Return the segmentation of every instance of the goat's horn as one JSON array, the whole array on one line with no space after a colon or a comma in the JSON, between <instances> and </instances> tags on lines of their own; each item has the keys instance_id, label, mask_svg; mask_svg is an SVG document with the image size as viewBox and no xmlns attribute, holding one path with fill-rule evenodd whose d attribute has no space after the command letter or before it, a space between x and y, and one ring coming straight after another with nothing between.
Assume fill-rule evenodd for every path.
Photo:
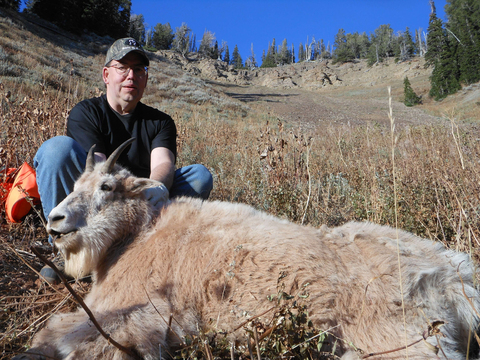
<instances>
[{"instance_id":1,"label":"goat's horn","mask_svg":"<svg viewBox=\"0 0 480 360\"><path fill-rule=\"evenodd\" d=\"M94 168L95 161L94 160L94 151L93 151L96 145L94 145L89 149L86 161L85 172L92 172Z\"/></svg>"},{"instance_id":2,"label":"goat's horn","mask_svg":"<svg viewBox=\"0 0 480 360\"><path fill-rule=\"evenodd\" d=\"M130 145L135 139L136 138L131 138L119 146L109 157L104 164L102 168L102 172L105 173L111 173L116 162L121 154L125 149L128 145Z\"/></svg>"}]
</instances>

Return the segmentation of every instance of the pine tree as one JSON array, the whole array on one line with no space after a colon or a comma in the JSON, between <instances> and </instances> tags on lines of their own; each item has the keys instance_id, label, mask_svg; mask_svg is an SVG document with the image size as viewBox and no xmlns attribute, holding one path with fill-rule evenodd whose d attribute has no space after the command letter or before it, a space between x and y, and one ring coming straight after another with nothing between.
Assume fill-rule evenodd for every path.
<instances>
[{"instance_id":1,"label":"pine tree","mask_svg":"<svg viewBox=\"0 0 480 360\"><path fill-rule=\"evenodd\" d=\"M440 58L446 37L443 28L442 20L437 18L436 13L435 3L431 0L430 2L432 10L430 16L429 21L427 43L427 51L425 54L425 66L426 68L435 64Z\"/></svg>"},{"instance_id":2,"label":"pine tree","mask_svg":"<svg viewBox=\"0 0 480 360\"><path fill-rule=\"evenodd\" d=\"M319 47L320 54L320 58L323 59L325 58L326 46L325 48L324 40L322 39L320 39L320 49Z\"/></svg>"},{"instance_id":3,"label":"pine tree","mask_svg":"<svg viewBox=\"0 0 480 360\"><path fill-rule=\"evenodd\" d=\"M238 69L243 68L243 62L239 52L238 47L239 46L235 45L234 50L232 56L231 64L235 66L233 67Z\"/></svg>"},{"instance_id":4,"label":"pine tree","mask_svg":"<svg viewBox=\"0 0 480 360\"><path fill-rule=\"evenodd\" d=\"M142 14L137 15L133 14L132 14L130 18L130 24L129 29L128 36L132 37L140 42L140 43L145 44L146 42L146 35L145 31L144 18Z\"/></svg>"},{"instance_id":5,"label":"pine tree","mask_svg":"<svg viewBox=\"0 0 480 360\"><path fill-rule=\"evenodd\" d=\"M83 30L87 30L102 36L109 35L114 38L125 37L129 33L131 2L130 0L30 0L26 3L28 9L43 19L50 21L62 28L74 32L79 33Z\"/></svg>"},{"instance_id":6,"label":"pine tree","mask_svg":"<svg viewBox=\"0 0 480 360\"><path fill-rule=\"evenodd\" d=\"M215 41L215 43L211 53L211 58L216 60L220 58L219 48L218 43L218 41Z\"/></svg>"},{"instance_id":7,"label":"pine tree","mask_svg":"<svg viewBox=\"0 0 480 360\"><path fill-rule=\"evenodd\" d=\"M372 66L377 63L379 63L382 59L379 54L379 45L375 42L373 40L369 48L367 56L367 62L368 66Z\"/></svg>"},{"instance_id":8,"label":"pine tree","mask_svg":"<svg viewBox=\"0 0 480 360\"><path fill-rule=\"evenodd\" d=\"M274 67L278 64L276 63L275 44L275 39L273 39L272 45L269 44L267 52L267 54L263 60L262 63L261 68Z\"/></svg>"},{"instance_id":9,"label":"pine tree","mask_svg":"<svg viewBox=\"0 0 480 360\"><path fill-rule=\"evenodd\" d=\"M343 28L341 28L336 35L334 45L335 48L333 56L334 60L334 63L343 63L354 60L354 55L348 45L347 41L347 37Z\"/></svg>"},{"instance_id":10,"label":"pine tree","mask_svg":"<svg viewBox=\"0 0 480 360\"><path fill-rule=\"evenodd\" d=\"M205 30L199 48L199 53L205 56L207 56L213 58L214 47L215 41L215 34L209 31ZM218 42L217 44L217 53L218 51ZM218 53L217 56L218 58Z\"/></svg>"},{"instance_id":11,"label":"pine tree","mask_svg":"<svg viewBox=\"0 0 480 360\"><path fill-rule=\"evenodd\" d=\"M363 59L367 58L370 45L370 41L368 36L365 31L360 36L359 40L360 54L360 58L364 58Z\"/></svg>"},{"instance_id":12,"label":"pine tree","mask_svg":"<svg viewBox=\"0 0 480 360\"><path fill-rule=\"evenodd\" d=\"M346 35L347 41L347 45L350 50L350 52L353 57L353 59L358 58L360 58L360 36L357 31L353 34L348 34Z\"/></svg>"},{"instance_id":13,"label":"pine tree","mask_svg":"<svg viewBox=\"0 0 480 360\"><path fill-rule=\"evenodd\" d=\"M188 52L194 53L197 52L196 41L196 35L192 33L189 37L190 40L189 41Z\"/></svg>"},{"instance_id":14,"label":"pine tree","mask_svg":"<svg viewBox=\"0 0 480 360\"><path fill-rule=\"evenodd\" d=\"M429 93L431 97L438 101L457 91L461 88L459 81L459 72L456 57L456 46L451 44L446 35L445 37L439 58L434 62L434 68L430 77L431 85L431 89Z\"/></svg>"},{"instance_id":15,"label":"pine tree","mask_svg":"<svg viewBox=\"0 0 480 360\"><path fill-rule=\"evenodd\" d=\"M173 31L169 23L163 24L158 23L154 28L154 32L152 36L152 42L154 47L158 50L166 50L171 48L173 43L174 36Z\"/></svg>"},{"instance_id":16,"label":"pine tree","mask_svg":"<svg viewBox=\"0 0 480 360\"><path fill-rule=\"evenodd\" d=\"M11 9L17 11L19 11L21 2L20 0L0 0L0 7L5 7L3 8Z\"/></svg>"},{"instance_id":17,"label":"pine tree","mask_svg":"<svg viewBox=\"0 0 480 360\"><path fill-rule=\"evenodd\" d=\"M227 65L230 65L231 61L230 63L230 57L228 45L226 45L225 50L223 61L226 62Z\"/></svg>"},{"instance_id":18,"label":"pine tree","mask_svg":"<svg viewBox=\"0 0 480 360\"><path fill-rule=\"evenodd\" d=\"M280 50L277 57L277 61L276 62L281 65L290 63L289 62L289 54L287 42L287 39L284 39L281 46Z\"/></svg>"},{"instance_id":19,"label":"pine tree","mask_svg":"<svg viewBox=\"0 0 480 360\"><path fill-rule=\"evenodd\" d=\"M421 99L414 91L408 78L409 77L405 77L404 82L404 104L409 107L414 105L421 104Z\"/></svg>"},{"instance_id":20,"label":"pine tree","mask_svg":"<svg viewBox=\"0 0 480 360\"><path fill-rule=\"evenodd\" d=\"M412 58L414 55L416 51L415 44L413 40L412 36L410 32L409 27L406 27L406 30L404 34L405 52L406 57L408 58Z\"/></svg>"},{"instance_id":21,"label":"pine tree","mask_svg":"<svg viewBox=\"0 0 480 360\"><path fill-rule=\"evenodd\" d=\"M274 67L276 67L276 63L273 55L272 52L268 52L263 62L262 63L261 68Z\"/></svg>"},{"instance_id":22,"label":"pine tree","mask_svg":"<svg viewBox=\"0 0 480 360\"><path fill-rule=\"evenodd\" d=\"M375 31L371 38L372 45L376 45L375 49L376 61L383 61L383 59L394 56L394 32L392 28L391 28L389 24L383 24L378 27Z\"/></svg>"},{"instance_id":23,"label":"pine tree","mask_svg":"<svg viewBox=\"0 0 480 360\"><path fill-rule=\"evenodd\" d=\"M298 62L301 62L305 60L304 48L302 43L299 44L298 57Z\"/></svg>"},{"instance_id":24,"label":"pine tree","mask_svg":"<svg viewBox=\"0 0 480 360\"><path fill-rule=\"evenodd\" d=\"M128 34L130 18L131 0L83 0L83 14L81 18L81 21L85 28L102 36L109 35L115 38L119 38L124 37Z\"/></svg>"},{"instance_id":25,"label":"pine tree","mask_svg":"<svg viewBox=\"0 0 480 360\"><path fill-rule=\"evenodd\" d=\"M80 22L83 16L87 17L83 10L86 0L77 1L69 0L62 1L58 0L29 0L27 3L27 9L41 18L51 22L62 28L79 34L84 29L88 29L87 24Z\"/></svg>"},{"instance_id":26,"label":"pine tree","mask_svg":"<svg viewBox=\"0 0 480 360\"><path fill-rule=\"evenodd\" d=\"M457 44L457 54L459 69L459 80L464 83L469 84L480 81L480 2L477 0L448 0L446 7L446 13L448 17L448 21L446 27L450 41Z\"/></svg>"}]
</instances>

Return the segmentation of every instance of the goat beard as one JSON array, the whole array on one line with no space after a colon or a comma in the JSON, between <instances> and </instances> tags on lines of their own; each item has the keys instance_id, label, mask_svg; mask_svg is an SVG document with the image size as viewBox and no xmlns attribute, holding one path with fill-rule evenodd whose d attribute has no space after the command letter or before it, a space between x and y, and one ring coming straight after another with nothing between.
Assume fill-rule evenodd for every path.
<instances>
[{"instance_id":1,"label":"goat beard","mask_svg":"<svg viewBox=\"0 0 480 360\"><path fill-rule=\"evenodd\" d=\"M73 277L77 279L84 277L92 273L95 265L98 261L99 255L92 252L90 247L86 247L84 238L80 232L76 231L58 237L55 241L55 246L63 256L65 261L65 274Z\"/></svg>"}]
</instances>

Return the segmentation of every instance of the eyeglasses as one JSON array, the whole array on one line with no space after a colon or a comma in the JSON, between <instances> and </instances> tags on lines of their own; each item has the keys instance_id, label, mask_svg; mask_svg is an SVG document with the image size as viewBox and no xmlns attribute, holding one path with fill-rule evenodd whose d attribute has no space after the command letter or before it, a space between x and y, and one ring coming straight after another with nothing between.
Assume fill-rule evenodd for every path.
<instances>
[{"instance_id":1,"label":"eyeglasses","mask_svg":"<svg viewBox=\"0 0 480 360\"><path fill-rule=\"evenodd\" d=\"M148 72L148 67L144 66L135 66L131 67L119 65L117 66L111 65L107 67L113 67L119 75L125 77L129 74L130 70L133 70L133 73L138 77L145 77Z\"/></svg>"}]
</instances>

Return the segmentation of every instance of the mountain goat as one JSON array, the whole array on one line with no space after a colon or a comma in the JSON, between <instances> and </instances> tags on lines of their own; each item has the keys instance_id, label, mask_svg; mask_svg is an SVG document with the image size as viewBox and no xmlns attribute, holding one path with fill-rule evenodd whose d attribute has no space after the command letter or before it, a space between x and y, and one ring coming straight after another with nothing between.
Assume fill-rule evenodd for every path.
<instances>
[{"instance_id":1,"label":"mountain goat","mask_svg":"<svg viewBox=\"0 0 480 360\"><path fill-rule=\"evenodd\" d=\"M380 352L404 347L401 351L385 354L382 358L399 359L407 356L411 359L441 358L453 359L478 358L479 345L475 338L479 323L480 296L474 285L476 273L468 255L447 250L440 244L389 227L366 223L351 222L337 228L300 226L253 209L245 205L185 198L166 201L157 215L143 196L143 190L159 184L150 180L137 178L115 163L126 142L104 163L95 164L90 150L85 172L76 183L74 190L49 216L48 232L57 236L56 245L66 258L66 272L76 276L93 273L94 284L85 301L105 332L122 345L133 350L145 359L159 359L161 349L173 349L181 345L183 337L207 329L223 330L232 341L241 341L237 328L249 318L267 313L272 304L267 297L277 293L280 273L284 291L290 294L305 291L309 317L317 328L327 330L337 338L336 354L346 359L361 358L362 353ZM107 342L92 325L83 309L73 313L56 314L34 338L32 349L15 359L55 358L60 359L126 359L130 357ZM405 349L405 345L421 339L426 329L437 320L444 321L441 332ZM324 344L329 352L335 345ZM171 313L173 321L168 325Z\"/></svg>"}]
</instances>

